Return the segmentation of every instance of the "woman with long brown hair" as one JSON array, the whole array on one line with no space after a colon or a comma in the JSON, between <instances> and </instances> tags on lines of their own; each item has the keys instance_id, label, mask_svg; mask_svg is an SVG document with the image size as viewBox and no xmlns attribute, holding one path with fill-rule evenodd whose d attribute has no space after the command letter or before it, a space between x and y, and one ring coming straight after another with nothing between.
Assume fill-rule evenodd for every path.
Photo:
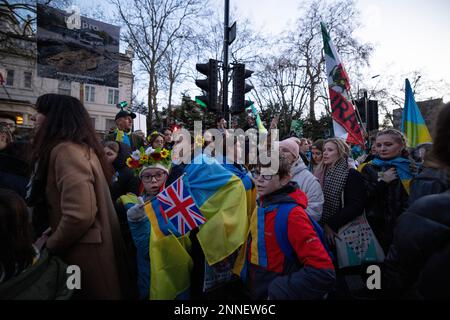
<instances>
[{"instance_id":1,"label":"woman with long brown hair","mask_svg":"<svg viewBox=\"0 0 450 320\"><path fill-rule=\"evenodd\" d=\"M37 131L34 141L33 162L36 166L28 194L28 205L34 207L33 216L34 225L39 233L49 225L51 232L46 245L50 252L58 256L68 264L79 266L81 273L81 289L75 293L77 297L85 299L118 299L127 297L127 286L124 245L120 235L119 225L109 191L108 184L112 176L112 169L105 159L103 148L98 140L87 111L79 100L70 96L51 94L45 94L36 100L37 113L34 117Z\"/></svg>"}]
</instances>

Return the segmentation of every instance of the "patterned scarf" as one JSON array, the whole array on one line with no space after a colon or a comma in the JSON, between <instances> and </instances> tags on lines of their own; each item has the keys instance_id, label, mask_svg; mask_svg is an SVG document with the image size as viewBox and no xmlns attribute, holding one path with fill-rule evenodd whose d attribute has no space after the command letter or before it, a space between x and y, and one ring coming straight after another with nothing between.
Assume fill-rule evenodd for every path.
<instances>
[{"instance_id":1,"label":"patterned scarf","mask_svg":"<svg viewBox=\"0 0 450 320\"><path fill-rule=\"evenodd\" d=\"M115 135L116 135L115 141L124 143L125 144L131 147L130 137L129 134L121 130L116 129Z\"/></svg>"},{"instance_id":2,"label":"patterned scarf","mask_svg":"<svg viewBox=\"0 0 450 320\"><path fill-rule=\"evenodd\" d=\"M328 168L326 169L324 177L322 186L324 195L324 203L322 216L319 222L321 226L326 225L330 218L334 216L341 208L341 195L347 180L349 171L348 163L346 159L340 159L335 163L334 167Z\"/></svg>"}]
</instances>

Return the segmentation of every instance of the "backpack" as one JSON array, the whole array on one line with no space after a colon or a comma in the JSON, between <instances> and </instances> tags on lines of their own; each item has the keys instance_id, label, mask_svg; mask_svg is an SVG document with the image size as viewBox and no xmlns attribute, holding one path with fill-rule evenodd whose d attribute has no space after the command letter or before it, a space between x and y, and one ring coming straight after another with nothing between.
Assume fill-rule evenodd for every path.
<instances>
[{"instance_id":1,"label":"backpack","mask_svg":"<svg viewBox=\"0 0 450 320\"><path fill-rule=\"evenodd\" d=\"M275 219L275 234L278 244L280 248L284 254L289 260L294 261L297 259L294 250L291 245L288 238L287 229L288 218L290 211L298 205L295 203L283 203L278 206L278 210ZM324 232L321 226L313 219L306 213L317 235L328 254L334 263L334 256L332 252L329 248L325 236Z\"/></svg>"}]
</instances>

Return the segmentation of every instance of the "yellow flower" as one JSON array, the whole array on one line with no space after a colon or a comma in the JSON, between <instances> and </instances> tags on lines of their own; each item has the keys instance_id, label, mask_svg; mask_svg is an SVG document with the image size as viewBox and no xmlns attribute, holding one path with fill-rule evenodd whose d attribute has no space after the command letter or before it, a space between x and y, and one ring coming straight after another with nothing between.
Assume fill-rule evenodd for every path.
<instances>
[{"instance_id":1,"label":"yellow flower","mask_svg":"<svg viewBox=\"0 0 450 320\"><path fill-rule=\"evenodd\" d=\"M131 157L129 157L126 161L126 165L131 168L135 169L139 167L140 166L139 161L136 160Z\"/></svg>"},{"instance_id":2,"label":"yellow flower","mask_svg":"<svg viewBox=\"0 0 450 320\"><path fill-rule=\"evenodd\" d=\"M148 162L149 158L148 156L144 154L144 156L143 154L139 160L139 163L142 164L146 164Z\"/></svg>"},{"instance_id":3,"label":"yellow flower","mask_svg":"<svg viewBox=\"0 0 450 320\"><path fill-rule=\"evenodd\" d=\"M128 159L127 157L126 164L128 167L131 167L131 163L132 159L130 156Z\"/></svg>"},{"instance_id":4,"label":"yellow flower","mask_svg":"<svg viewBox=\"0 0 450 320\"><path fill-rule=\"evenodd\" d=\"M164 160L165 159L170 155L170 153L167 149L163 149L161 152L161 156Z\"/></svg>"}]
</instances>

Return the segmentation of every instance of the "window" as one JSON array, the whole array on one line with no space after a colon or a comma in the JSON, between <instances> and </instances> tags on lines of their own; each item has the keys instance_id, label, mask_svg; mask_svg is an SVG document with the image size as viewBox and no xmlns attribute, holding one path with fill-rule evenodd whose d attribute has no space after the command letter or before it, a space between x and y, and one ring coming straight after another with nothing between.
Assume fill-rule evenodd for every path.
<instances>
[{"instance_id":1,"label":"window","mask_svg":"<svg viewBox=\"0 0 450 320\"><path fill-rule=\"evenodd\" d=\"M96 121L95 117L91 117L90 119L93 127L94 127L95 130L95 125Z\"/></svg>"},{"instance_id":2,"label":"window","mask_svg":"<svg viewBox=\"0 0 450 320\"><path fill-rule=\"evenodd\" d=\"M95 102L95 88L94 86L90 86L86 85L85 88L85 101L90 102Z\"/></svg>"},{"instance_id":3,"label":"window","mask_svg":"<svg viewBox=\"0 0 450 320\"><path fill-rule=\"evenodd\" d=\"M108 89L108 104L115 104L119 103L119 90L113 89Z\"/></svg>"},{"instance_id":4,"label":"window","mask_svg":"<svg viewBox=\"0 0 450 320\"><path fill-rule=\"evenodd\" d=\"M30 72L24 72L24 87L27 88L31 88L32 86L32 73Z\"/></svg>"},{"instance_id":5,"label":"window","mask_svg":"<svg viewBox=\"0 0 450 320\"><path fill-rule=\"evenodd\" d=\"M14 72L15 74L14 70L7 70L7 74L6 83L7 86L13 86L14 84Z\"/></svg>"},{"instance_id":6,"label":"window","mask_svg":"<svg viewBox=\"0 0 450 320\"><path fill-rule=\"evenodd\" d=\"M116 128L116 124L114 119L106 119L106 129L107 131L113 128Z\"/></svg>"},{"instance_id":7,"label":"window","mask_svg":"<svg viewBox=\"0 0 450 320\"><path fill-rule=\"evenodd\" d=\"M58 93L64 95L71 95L71 82L67 81L59 81L58 86Z\"/></svg>"}]
</instances>

